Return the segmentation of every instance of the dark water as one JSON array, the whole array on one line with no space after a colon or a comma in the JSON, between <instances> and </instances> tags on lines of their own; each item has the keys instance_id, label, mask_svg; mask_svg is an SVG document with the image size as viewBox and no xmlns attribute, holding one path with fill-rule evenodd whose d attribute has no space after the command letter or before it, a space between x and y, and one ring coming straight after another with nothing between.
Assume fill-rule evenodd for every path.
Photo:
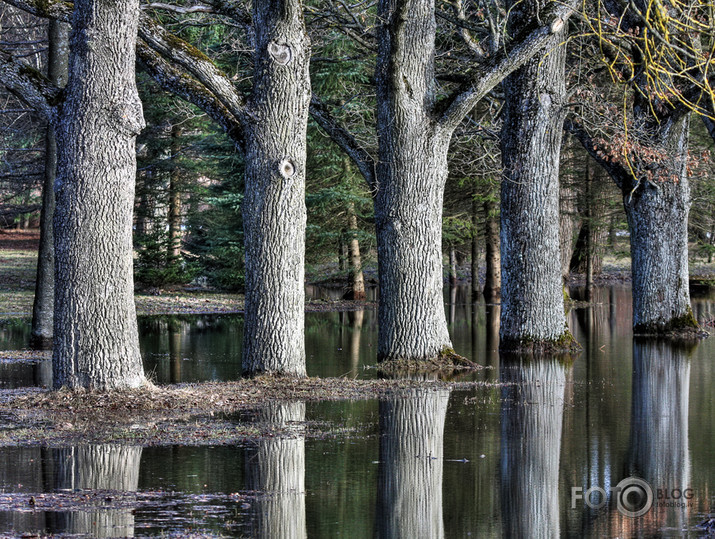
<instances>
[{"instance_id":1,"label":"dark water","mask_svg":"<svg viewBox=\"0 0 715 539\"><path fill-rule=\"evenodd\" d=\"M506 382L504 386L485 385L473 391L413 390L394 400L273 405L244 420L295 425L294 437L267 439L247 447L170 447L84 446L62 449L0 448L0 533L38 532L95 536L186 534L277 537L485 537L566 537L703 536L708 532L696 526L715 514L715 337L690 347L632 339L629 289L618 287L597 290L596 306L571 311L568 324L585 350L572 362L522 360L498 356L498 306L468 305L468 290L456 290L447 307L455 350L491 367L479 373L480 380ZM144 319L140 324L146 366L159 383L236 378L240 367L241 318L213 317ZM363 367L374 363L376 342L375 311L359 313L320 313L305 316L309 374L324 376L371 376ZM45 493L86 499L77 511L9 510L10 505ZM39 383L38 369L2 366L3 387ZM653 492L652 508L640 516L629 517L641 507L637 477L646 481ZM0 340L7 347L21 347L25 333L18 327L0 329ZM705 297L692 300L696 317L713 318L715 300ZM304 421L319 422L330 435L320 439L303 437L300 426ZM123 508L107 511L107 497L125 500ZM240 496L249 492L261 493L257 500ZM583 500L591 489L590 506Z\"/></svg>"}]
</instances>

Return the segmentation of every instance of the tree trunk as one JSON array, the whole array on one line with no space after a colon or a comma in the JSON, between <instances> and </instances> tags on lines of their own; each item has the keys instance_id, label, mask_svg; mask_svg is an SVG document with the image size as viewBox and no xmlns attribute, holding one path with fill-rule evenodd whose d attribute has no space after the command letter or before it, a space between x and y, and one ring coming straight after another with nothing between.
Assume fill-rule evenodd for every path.
<instances>
[{"instance_id":1,"label":"tree trunk","mask_svg":"<svg viewBox=\"0 0 715 539\"><path fill-rule=\"evenodd\" d=\"M51 126L47 128L46 139L45 166L43 189L43 204L40 219L40 243L38 257L31 335L32 347L39 349L48 349L52 347L53 331L54 297L54 242L52 226L55 203L54 187L57 163L57 149L55 131ZM54 20L49 23L48 78L56 85L62 88L67 84L69 51L69 25Z\"/></svg>"},{"instance_id":2,"label":"tree trunk","mask_svg":"<svg viewBox=\"0 0 715 539\"><path fill-rule=\"evenodd\" d=\"M501 220L502 292L501 347L507 350L569 348L573 342L566 327L560 259L559 220L559 168L563 121L562 108L565 98L565 47L558 44L565 38L562 30L555 35L552 44L505 80L505 117L502 135L502 154L504 173L501 190ZM534 19L538 6L517 4L511 15L511 29Z\"/></svg>"},{"instance_id":3,"label":"tree trunk","mask_svg":"<svg viewBox=\"0 0 715 539\"><path fill-rule=\"evenodd\" d=\"M690 304L688 258L688 217L691 203L689 182L686 167L688 148L689 117L686 116L668 127L662 134L663 144L672 160L672 177L656 184L643 180L637 188L630 191L624 189L624 204L630 232L633 290L633 325L635 334L656 334L698 328Z\"/></svg>"},{"instance_id":4,"label":"tree trunk","mask_svg":"<svg viewBox=\"0 0 715 539\"><path fill-rule=\"evenodd\" d=\"M502 360L500 382L506 385L502 391L501 423L502 427L501 458L501 479L500 486L504 535L508 537L559 537L560 512L559 507L559 467L566 382L566 367L557 361L537 360L529 363L505 359Z\"/></svg>"},{"instance_id":5,"label":"tree trunk","mask_svg":"<svg viewBox=\"0 0 715 539\"><path fill-rule=\"evenodd\" d=\"M415 389L389 400L380 401L380 455L378 471L377 537L408 538L422 537L439 538L444 537L442 498L443 452L444 428L450 389L427 390Z\"/></svg>"},{"instance_id":6,"label":"tree trunk","mask_svg":"<svg viewBox=\"0 0 715 539\"><path fill-rule=\"evenodd\" d=\"M576 201L575 174L571 169L568 173L562 175L560 183L559 208L559 227L561 271L564 285L568 283L570 272L570 264L574 248L573 243L573 234L576 223L576 215L578 214ZM573 148L570 144L566 153L572 158L568 161L574 161L574 153ZM569 168L573 169L575 165L571 164Z\"/></svg>"},{"instance_id":7,"label":"tree trunk","mask_svg":"<svg viewBox=\"0 0 715 539\"><path fill-rule=\"evenodd\" d=\"M243 205L246 270L246 283L243 370L246 375L265 373L305 376L304 317L304 271L306 214L305 200L306 129L311 93L309 75L310 47L304 24L301 1L291 0L276 2L261 0L254 3L255 53L254 88L245 124L246 142L245 199Z\"/></svg>"},{"instance_id":8,"label":"tree trunk","mask_svg":"<svg viewBox=\"0 0 715 539\"><path fill-rule=\"evenodd\" d=\"M478 233L479 221L478 204L475 198L472 201L472 222L471 245L471 301L474 302L478 300L480 287L479 270L479 250Z\"/></svg>"},{"instance_id":9,"label":"tree trunk","mask_svg":"<svg viewBox=\"0 0 715 539\"><path fill-rule=\"evenodd\" d=\"M449 281L450 287L456 286L458 282L457 267L457 257L455 248L453 244L449 244Z\"/></svg>"},{"instance_id":10,"label":"tree trunk","mask_svg":"<svg viewBox=\"0 0 715 539\"><path fill-rule=\"evenodd\" d=\"M182 234L181 225L182 217L181 212L182 206L181 177L181 173L178 169L176 163L172 163L169 181L169 196L168 219L169 232L168 257L171 263L178 263L181 254L182 240ZM176 159L180 151L180 138L183 133L183 129L175 124L171 130L171 160Z\"/></svg>"},{"instance_id":11,"label":"tree trunk","mask_svg":"<svg viewBox=\"0 0 715 539\"><path fill-rule=\"evenodd\" d=\"M348 209L348 223L350 232L349 247L349 254L351 270L351 299L356 300L364 300L366 296L365 292L364 277L362 269L362 263L359 242L357 235L358 230L357 221L357 216L355 210L354 204L350 203Z\"/></svg>"},{"instance_id":12,"label":"tree trunk","mask_svg":"<svg viewBox=\"0 0 715 539\"><path fill-rule=\"evenodd\" d=\"M145 383L139 349L134 301L132 227L136 165L135 138L144 126L142 110L135 83L135 46L139 9L138 0L115 3L95 0L77 0L74 5L73 31L66 98L58 121L58 170L54 223L56 264L53 373L55 387L90 387L100 389L136 387Z\"/></svg>"},{"instance_id":13,"label":"tree trunk","mask_svg":"<svg viewBox=\"0 0 715 539\"><path fill-rule=\"evenodd\" d=\"M447 176L447 152L451 133L446 133L433 122L430 110L435 99L434 76L434 39L436 27L433 2L429 0L379 0L378 19L384 22L378 26L377 96L378 150L379 158L376 171L379 188L375 198L375 213L380 287L378 360L409 360L430 359L452 349L446 321L442 295L443 281L442 256L442 210L444 189Z\"/></svg>"},{"instance_id":14,"label":"tree trunk","mask_svg":"<svg viewBox=\"0 0 715 539\"><path fill-rule=\"evenodd\" d=\"M500 299L501 294L501 270L500 234L499 229L499 208L497 203L491 199L484 202L485 220L485 244L486 272L485 285L483 293L486 300L492 303Z\"/></svg>"},{"instance_id":15,"label":"tree trunk","mask_svg":"<svg viewBox=\"0 0 715 539\"><path fill-rule=\"evenodd\" d=\"M246 464L249 488L266 495L259 496L253 507L251 536L257 537L293 539L307 537L305 503L305 443L303 433L297 432L290 435L262 438L255 450L247 452ZM259 412L257 421L265 423L271 427L300 429L296 424L305 421L305 404L301 402L287 404L271 403Z\"/></svg>"}]
</instances>

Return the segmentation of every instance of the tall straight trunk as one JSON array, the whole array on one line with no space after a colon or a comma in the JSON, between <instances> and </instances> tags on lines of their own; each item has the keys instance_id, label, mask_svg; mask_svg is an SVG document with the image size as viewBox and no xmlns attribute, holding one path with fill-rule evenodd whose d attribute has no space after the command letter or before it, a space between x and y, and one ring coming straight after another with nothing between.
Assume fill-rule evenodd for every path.
<instances>
[{"instance_id":1,"label":"tall straight trunk","mask_svg":"<svg viewBox=\"0 0 715 539\"><path fill-rule=\"evenodd\" d=\"M471 298L472 302L477 301L479 294L480 285L479 274L479 250L478 233L479 219L478 204L475 198L472 201L472 222L471 245L471 259L470 263L471 267Z\"/></svg>"},{"instance_id":2,"label":"tall straight trunk","mask_svg":"<svg viewBox=\"0 0 715 539\"><path fill-rule=\"evenodd\" d=\"M139 9L139 1L111 2L96 0L77 0L74 5L73 28L66 99L60 113L57 130L58 150L58 170L54 224L55 256L55 297L53 375L55 387L90 387L100 389L136 387L145 383L140 355L134 302L132 224L136 167L135 138L144 126L142 108L135 82L135 48Z\"/></svg>"},{"instance_id":3,"label":"tall straight trunk","mask_svg":"<svg viewBox=\"0 0 715 539\"><path fill-rule=\"evenodd\" d=\"M484 201L485 221L485 247L486 269L485 285L483 292L485 299L489 302L493 302L499 299L501 295L501 261L500 242L499 219L499 210L497 202L490 200Z\"/></svg>"},{"instance_id":4,"label":"tall straight trunk","mask_svg":"<svg viewBox=\"0 0 715 539\"><path fill-rule=\"evenodd\" d=\"M570 170L561 177L559 188L560 192L559 197L559 220L560 258L563 283L566 284L569 279L571 258L574 250L573 243L573 235L575 226L577 226L576 220L577 211L575 182L574 171ZM574 160L574 153L573 148L570 144L565 152L570 158L569 162ZM574 165L572 163L569 168L573 169Z\"/></svg>"},{"instance_id":5,"label":"tall straight trunk","mask_svg":"<svg viewBox=\"0 0 715 539\"><path fill-rule=\"evenodd\" d=\"M565 98L565 47L559 45L565 37L562 30L554 36L552 44L505 80L505 117L502 135L502 154L504 173L501 189L501 225L502 288L501 349L544 348L552 349L572 346L572 340L566 326L560 258L559 221L559 169L563 120L562 109ZM525 5L517 4L512 11L510 22L512 30L535 19L541 2Z\"/></svg>"},{"instance_id":6,"label":"tall straight trunk","mask_svg":"<svg viewBox=\"0 0 715 539\"><path fill-rule=\"evenodd\" d=\"M43 189L43 203L40 220L40 239L33 310L31 337L33 347L41 349L51 348L53 335L54 293L54 242L52 226L55 203L54 185L56 176L57 158L57 146L54 128L49 125L46 135L45 167ZM69 36L70 28L68 24L52 20L49 25L48 78L56 85L61 88L67 84L69 52Z\"/></svg>"},{"instance_id":7,"label":"tall straight trunk","mask_svg":"<svg viewBox=\"0 0 715 539\"><path fill-rule=\"evenodd\" d=\"M635 334L654 334L697 327L690 305L688 255L688 218L691 202L687 167L689 115L662 129L660 134L662 147L666 148L672 160L672 177L656 184L644 180L636 190L624 189L624 204L630 232L633 290L633 325Z\"/></svg>"},{"instance_id":8,"label":"tall straight trunk","mask_svg":"<svg viewBox=\"0 0 715 539\"><path fill-rule=\"evenodd\" d=\"M435 27L434 3L430 0L379 0L378 19L382 21L378 28L377 94L378 152L379 158L376 170L378 189L375 199L375 214L380 288L378 360L406 359L413 360L433 358L452 348L447 326L442 295L443 280L441 240L443 195L447 176L447 152L451 134L432 121L431 106L435 101L434 75Z\"/></svg>"},{"instance_id":9,"label":"tall straight trunk","mask_svg":"<svg viewBox=\"0 0 715 539\"><path fill-rule=\"evenodd\" d=\"M455 248L453 244L449 244L449 283L451 287L456 286L458 281L457 268L457 257Z\"/></svg>"},{"instance_id":10,"label":"tall straight trunk","mask_svg":"<svg viewBox=\"0 0 715 539\"><path fill-rule=\"evenodd\" d=\"M360 251L359 241L357 235L358 230L357 221L357 216L355 210L354 204L350 203L348 207L348 224L350 232L349 245L349 252L351 276L351 299L356 300L364 300L366 296L365 291L364 277L362 269L362 261Z\"/></svg>"},{"instance_id":11,"label":"tall straight trunk","mask_svg":"<svg viewBox=\"0 0 715 539\"><path fill-rule=\"evenodd\" d=\"M407 538L422 537L439 538L444 537L442 500L443 452L444 428L450 390L442 388L434 391L417 389L380 402L380 455L378 471L378 512L376 537Z\"/></svg>"},{"instance_id":12,"label":"tall straight trunk","mask_svg":"<svg viewBox=\"0 0 715 539\"><path fill-rule=\"evenodd\" d=\"M182 199L181 186L181 175L175 162L171 169L169 181L169 196L168 219L169 233L168 254L170 259L177 261L181 255L181 245L182 241L181 220ZM180 151L180 138L183 134L183 130L180 126L174 125L171 130L171 159L175 160Z\"/></svg>"},{"instance_id":13,"label":"tall straight trunk","mask_svg":"<svg viewBox=\"0 0 715 539\"><path fill-rule=\"evenodd\" d=\"M311 92L309 74L310 43L306 34L301 2L294 0L276 2L254 1L255 61L254 88L244 126L246 143L245 198L243 208L245 242L246 282L243 370L246 375L265 373L305 376L304 315L304 271L306 214L305 201L306 129Z\"/></svg>"}]
</instances>

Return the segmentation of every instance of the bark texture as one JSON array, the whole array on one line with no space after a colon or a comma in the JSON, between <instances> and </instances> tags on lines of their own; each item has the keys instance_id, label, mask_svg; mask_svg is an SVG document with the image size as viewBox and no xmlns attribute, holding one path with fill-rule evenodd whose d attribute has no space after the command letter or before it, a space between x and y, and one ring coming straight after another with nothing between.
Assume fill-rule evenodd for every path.
<instances>
[{"instance_id":1,"label":"bark texture","mask_svg":"<svg viewBox=\"0 0 715 539\"><path fill-rule=\"evenodd\" d=\"M435 101L434 72L435 32L436 26L433 1L428 0L380 0L378 7L378 18L383 21L378 30L377 94L378 98L378 147L379 159L376 170L379 189L375 198L375 213L380 284L378 360L429 359L452 347L447 327L442 296L443 279L441 243L443 194L447 175L447 151L451 134L432 121L431 111Z\"/></svg>"},{"instance_id":2,"label":"bark texture","mask_svg":"<svg viewBox=\"0 0 715 539\"><path fill-rule=\"evenodd\" d=\"M501 238L502 292L501 349L519 349L545 346L558 348L572 343L565 322L560 259L559 218L559 169L563 118L562 109L565 97L565 47L559 45L565 37L562 31L553 36L552 44L505 80L505 116L502 134L502 155L504 174L501 189ZM517 3L511 13L510 28L514 31L534 20L546 2L541 1L527 4Z\"/></svg>"},{"instance_id":3,"label":"bark texture","mask_svg":"<svg viewBox=\"0 0 715 539\"><path fill-rule=\"evenodd\" d=\"M409 538L420 537L443 538L444 531L442 500L443 450L444 427L450 392L448 388L436 390L410 390L407 394L380 403L380 448L377 523L377 537Z\"/></svg>"},{"instance_id":4,"label":"bark texture","mask_svg":"<svg viewBox=\"0 0 715 539\"><path fill-rule=\"evenodd\" d=\"M357 236L358 229L357 216L355 210L354 204L350 203L348 207L348 224L350 233L349 246L349 250L351 281L350 299L357 300L364 300L366 296L365 291L364 275L362 269L362 260L360 250L359 240Z\"/></svg>"},{"instance_id":5,"label":"bark texture","mask_svg":"<svg viewBox=\"0 0 715 539\"><path fill-rule=\"evenodd\" d=\"M484 202L485 222L485 259L486 263L485 276L485 285L483 290L483 294L487 302L494 302L500 298L502 285L501 272L501 263L500 240L499 210L498 205L495 201L489 200Z\"/></svg>"},{"instance_id":6,"label":"bark texture","mask_svg":"<svg viewBox=\"0 0 715 539\"><path fill-rule=\"evenodd\" d=\"M502 391L501 423L502 427L500 492L505 537L560 537L559 486L559 467L566 382L566 367L557 361L534 361L527 364L518 360L504 358L500 367L500 382L507 384Z\"/></svg>"},{"instance_id":7,"label":"bark texture","mask_svg":"<svg viewBox=\"0 0 715 539\"><path fill-rule=\"evenodd\" d=\"M254 89L245 118L246 189L243 207L246 269L246 288L243 363L244 374L277 373L305 377L304 321L305 193L306 135L311 92L309 77L310 44L305 31L301 2L292 0L276 2L261 0L254 3L255 55Z\"/></svg>"},{"instance_id":8,"label":"bark texture","mask_svg":"<svg viewBox=\"0 0 715 539\"><path fill-rule=\"evenodd\" d=\"M258 499L254 505L251 536L257 537L295 539L307 537L305 505L305 442L302 434L297 430L292 437L268 438L261 440L255 450L247 453L247 472L249 488L265 494ZM305 403L278 404L274 403L269 405L258 414L258 421L281 428L293 426L298 429L297 423L305 422Z\"/></svg>"},{"instance_id":9,"label":"bark texture","mask_svg":"<svg viewBox=\"0 0 715 539\"><path fill-rule=\"evenodd\" d=\"M133 293L132 244L132 218L136 169L135 138L145 124L134 78L134 55L139 9L138 0L114 3L101 0L78 0L75 4L68 85L58 124L58 174L55 187L56 205L54 220L56 266L53 373L55 386L86 387L105 389L139 386L145 382L140 355Z\"/></svg>"},{"instance_id":10,"label":"bark texture","mask_svg":"<svg viewBox=\"0 0 715 539\"><path fill-rule=\"evenodd\" d=\"M55 202L54 188L57 164L57 147L54 126L48 126L46 136L45 167L43 189L43 202L40 220L40 244L39 248L32 322L31 339L34 348L46 349L51 347L53 336L54 294L54 248L53 221ZM49 21L48 79L61 89L67 84L69 53L69 25L58 21Z\"/></svg>"}]
</instances>

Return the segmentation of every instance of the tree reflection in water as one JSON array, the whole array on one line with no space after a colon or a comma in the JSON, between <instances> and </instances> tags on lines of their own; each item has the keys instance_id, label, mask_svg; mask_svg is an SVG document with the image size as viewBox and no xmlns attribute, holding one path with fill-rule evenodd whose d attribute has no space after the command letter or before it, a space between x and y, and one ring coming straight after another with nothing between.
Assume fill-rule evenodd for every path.
<instances>
[{"instance_id":1,"label":"tree reflection in water","mask_svg":"<svg viewBox=\"0 0 715 539\"><path fill-rule=\"evenodd\" d=\"M246 452L246 467L249 489L260 493L252 509L251 535L256 537L293 539L306 537L305 488L305 443L301 425L305 420L305 403L270 403L259 411L255 421L283 429L288 428L294 431L291 436L263 437L254 448Z\"/></svg>"},{"instance_id":2,"label":"tree reflection in water","mask_svg":"<svg viewBox=\"0 0 715 539\"><path fill-rule=\"evenodd\" d=\"M380 450L377 510L377 536L387 538L445 537L442 510L443 445L445 420L450 390L445 388L422 388L408 390L398 396L380 401Z\"/></svg>"},{"instance_id":3,"label":"tree reflection in water","mask_svg":"<svg viewBox=\"0 0 715 539\"><path fill-rule=\"evenodd\" d=\"M560 532L559 493L558 485L567 363L560 359L521 359L517 357L502 355L500 369L501 382L507 384L502 391L501 420L501 452L500 491L504 536L509 537L558 537Z\"/></svg>"},{"instance_id":4,"label":"tree reflection in water","mask_svg":"<svg viewBox=\"0 0 715 539\"><path fill-rule=\"evenodd\" d=\"M138 485L139 470L142 448L138 446L106 445L89 445L70 448L52 450L52 461L55 467L55 481L57 490L111 490L125 492L136 492ZM134 517L131 508L101 511L88 511L52 512L47 514L48 524L47 528L49 532L69 534L81 534L93 537L126 537L134 535Z\"/></svg>"}]
</instances>

